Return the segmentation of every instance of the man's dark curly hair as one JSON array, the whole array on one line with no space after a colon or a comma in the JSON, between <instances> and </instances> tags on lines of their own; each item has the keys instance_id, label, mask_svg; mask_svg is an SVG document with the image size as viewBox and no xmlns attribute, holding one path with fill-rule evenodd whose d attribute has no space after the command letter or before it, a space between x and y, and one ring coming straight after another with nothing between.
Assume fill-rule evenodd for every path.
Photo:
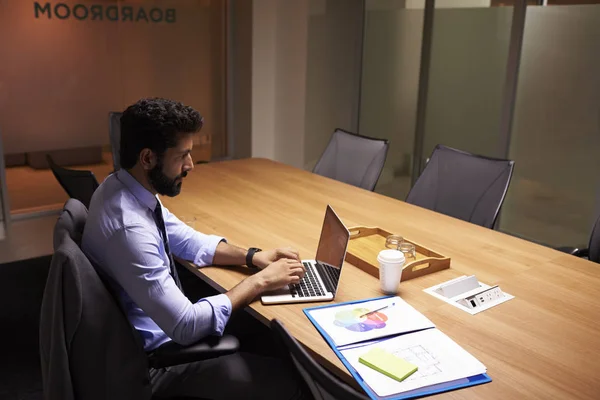
<instances>
[{"instance_id":1,"label":"man's dark curly hair","mask_svg":"<svg viewBox=\"0 0 600 400\"><path fill-rule=\"evenodd\" d=\"M149 148L161 159L167 149L177 145L178 135L183 133L192 134L198 132L202 127L204 121L198 111L179 102L161 98L148 98L140 100L126 109L123 113L120 120L121 129L120 148L120 156L121 168L130 169L136 164L140 153L144 148Z\"/></svg>"}]
</instances>

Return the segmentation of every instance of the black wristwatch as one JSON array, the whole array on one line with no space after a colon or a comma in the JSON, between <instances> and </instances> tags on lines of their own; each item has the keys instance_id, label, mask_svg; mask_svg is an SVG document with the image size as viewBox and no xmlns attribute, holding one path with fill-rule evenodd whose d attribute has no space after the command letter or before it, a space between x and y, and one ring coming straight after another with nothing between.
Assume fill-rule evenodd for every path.
<instances>
[{"instance_id":1,"label":"black wristwatch","mask_svg":"<svg viewBox=\"0 0 600 400\"><path fill-rule=\"evenodd\" d=\"M252 260L255 253L262 251L262 249L253 247L251 247L250 249L249 247L246 257L246 263L247 267L255 269L259 268L257 266L253 264Z\"/></svg>"}]
</instances>

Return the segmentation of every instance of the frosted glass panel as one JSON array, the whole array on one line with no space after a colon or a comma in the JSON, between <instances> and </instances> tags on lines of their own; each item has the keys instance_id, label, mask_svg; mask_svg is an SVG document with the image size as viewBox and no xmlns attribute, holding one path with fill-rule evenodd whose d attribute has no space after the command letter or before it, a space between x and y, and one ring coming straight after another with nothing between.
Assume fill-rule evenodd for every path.
<instances>
[{"instance_id":1,"label":"frosted glass panel","mask_svg":"<svg viewBox=\"0 0 600 400\"><path fill-rule=\"evenodd\" d=\"M9 154L108 145L108 112L122 109L141 97L154 96L175 98L195 107L206 117L204 131L213 135L214 155L219 157L225 147L225 92L224 1L194 0L162 0L114 1L68 0L57 2L0 0L0 119L3 123L5 151Z\"/></svg>"},{"instance_id":2,"label":"frosted glass panel","mask_svg":"<svg viewBox=\"0 0 600 400\"><path fill-rule=\"evenodd\" d=\"M356 132L357 107L359 99L359 94L362 23L363 17L363 4L361 0L312 0L309 4L308 37L307 50L306 106L304 149L304 168L311 170L321 156L335 129L339 128Z\"/></svg>"},{"instance_id":3,"label":"frosted glass panel","mask_svg":"<svg viewBox=\"0 0 600 400\"><path fill-rule=\"evenodd\" d=\"M226 0L91 0L33 1L0 0L0 119L4 143L4 153L10 166L7 170L7 180L13 214L61 207L67 194L45 167L45 155L50 152L57 162L80 168L91 169L99 180L103 180L112 168L108 116L110 111L119 111L143 97L164 97L181 101L197 109L204 117L203 135L195 137L205 145L196 145L192 154L196 161L226 156Z\"/></svg>"},{"instance_id":4,"label":"frosted glass panel","mask_svg":"<svg viewBox=\"0 0 600 400\"><path fill-rule=\"evenodd\" d=\"M499 147L499 127L512 21L513 7L493 7L491 8L461 8L443 9L437 8L434 12L434 20L428 95L427 102L423 154L424 159L429 157L434 147L439 143L477 154L502 158L505 149Z\"/></svg>"},{"instance_id":5,"label":"frosted glass panel","mask_svg":"<svg viewBox=\"0 0 600 400\"><path fill-rule=\"evenodd\" d=\"M404 2L367 0L366 6L359 132L364 135L388 139L390 144L385 166L375 191L391 197L404 200L410 188L410 179L414 141L423 21L424 11L420 9L404 9Z\"/></svg>"},{"instance_id":6,"label":"frosted glass panel","mask_svg":"<svg viewBox=\"0 0 600 400\"><path fill-rule=\"evenodd\" d=\"M592 225L600 209L600 5L528 7L510 151L510 157L516 161L512 185L503 208L501 229L553 245L582 245L588 243Z\"/></svg>"}]
</instances>

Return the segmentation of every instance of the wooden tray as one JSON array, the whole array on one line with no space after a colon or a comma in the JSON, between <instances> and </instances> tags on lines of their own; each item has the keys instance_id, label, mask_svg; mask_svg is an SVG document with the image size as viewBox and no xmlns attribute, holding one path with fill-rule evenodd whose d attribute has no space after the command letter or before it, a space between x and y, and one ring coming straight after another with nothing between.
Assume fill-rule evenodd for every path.
<instances>
[{"instance_id":1,"label":"wooden tray","mask_svg":"<svg viewBox=\"0 0 600 400\"><path fill-rule=\"evenodd\" d=\"M373 276L379 278L379 265L377 259L378 253L385 248L386 237L392 234L377 227L365 227L359 226L350 228L350 239L345 260ZM404 265L401 281L405 281L428 274L450 268L450 258L444 256L406 238L403 240L411 243L415 246L416 254L416 260Z\"/></svg>"}]
</instances>

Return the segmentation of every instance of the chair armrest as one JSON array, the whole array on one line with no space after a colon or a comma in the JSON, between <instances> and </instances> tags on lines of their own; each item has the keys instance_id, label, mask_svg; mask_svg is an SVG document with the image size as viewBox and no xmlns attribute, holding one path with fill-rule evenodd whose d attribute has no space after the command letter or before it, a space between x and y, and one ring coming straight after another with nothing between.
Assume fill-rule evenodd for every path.
<instances>
[{"instance_id":1,"label":"chair armrest","mask_svg":"<svg viewBox=\"0 0 600 400\"><path fill-rule=\"evenodd\" d=\"M219 357L237 352L240 346L239 341L235 336L229 335L224 335L221 337L215 336L211 336L189 346L183 346L171 341L164 344L148 354L149 366L153 368L159 368Z\"/></svg>"},{"instance_id":2,"label":"chair armrest","mask_svg":"<svg viewBox=\"0 0 600 400\"><path fill-rule=\"evenodd\" d=\"M568 246L560 246L562 247L557 247L554 249L564 253L571 254L575 253L575 252L579 251L579 249L578 247Z\"/></svg>"},{"instance_id":3,"label":"chair armrest","mask_svg":"<svg viewBox=\"0 0 600 400\"><path fill-rule=\"evenodd\" d=\"M587 248L583 248L585 249L578 249L570 254L579 257L589 257L589 249Z\"/></svg>"},{"instance_id":4,"label":"chair armrest","mask_svg":"<svg viewBox=\"0 0 600 400\"><path fill-rule=\"evenodd\" d=\"M556 250L573 255L579 257L587 257L589 254L589 249L587 248L582 248L566 246L562 246L564 247L557 247Z\"/></svg>"}]
</instances>

